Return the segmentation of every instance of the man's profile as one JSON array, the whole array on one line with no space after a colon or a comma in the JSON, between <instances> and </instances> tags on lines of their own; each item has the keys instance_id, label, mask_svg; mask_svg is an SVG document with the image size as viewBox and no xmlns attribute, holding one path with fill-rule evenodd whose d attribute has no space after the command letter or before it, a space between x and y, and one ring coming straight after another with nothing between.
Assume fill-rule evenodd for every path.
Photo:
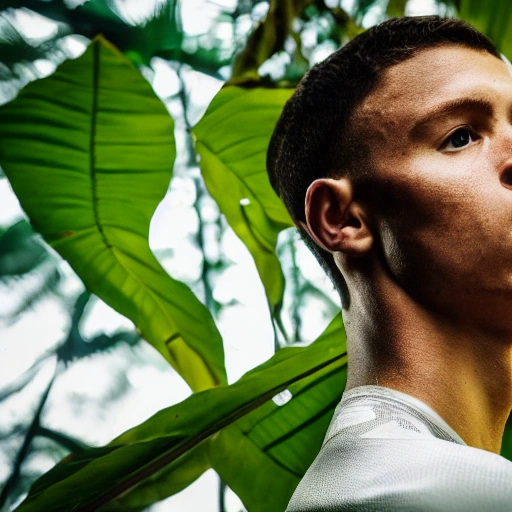
<instances>
[{"instance_id":1,"label":"man's profile","mask_svg":"<svg viewBox=\"0 0 512 512\"><path fill-rule=\"evenodd\" d=\"M267 158L270 180L304 238L333 281L342 299L348 351L348 376L345 391L328 430L322 449L289 502L288 512L323 511L482 511L491 512L512 511L512 463L499 455L506 421L512 411L512 75L493 44L472 26L459 20L430 17L392 19L363 33L309 71L285 107L272 136Z\"/></svg>"}]
</instances>

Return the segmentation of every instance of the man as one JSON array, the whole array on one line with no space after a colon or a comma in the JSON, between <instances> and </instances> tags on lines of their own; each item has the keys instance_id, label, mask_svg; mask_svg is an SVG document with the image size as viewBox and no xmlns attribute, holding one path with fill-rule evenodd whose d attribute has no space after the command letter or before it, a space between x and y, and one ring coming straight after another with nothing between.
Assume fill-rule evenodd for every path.
<instances>
[{"instance_id":1,"label":"man","mask_svg":"<svg viewBox=\"0 0 512 512\"><path fill-rule=\"evenodd\" d=\"M512 409L512 75L491 41L463 21L431 17L392 19L360 35L309 72L283 110L271 140L267 160L270 179L305 239L336 285L342 298L349 359L347 384L319 454L293 495L287 511L443 511L512 511L512 462L499 455L505 426Z\"/></svg>"}]
</instances>

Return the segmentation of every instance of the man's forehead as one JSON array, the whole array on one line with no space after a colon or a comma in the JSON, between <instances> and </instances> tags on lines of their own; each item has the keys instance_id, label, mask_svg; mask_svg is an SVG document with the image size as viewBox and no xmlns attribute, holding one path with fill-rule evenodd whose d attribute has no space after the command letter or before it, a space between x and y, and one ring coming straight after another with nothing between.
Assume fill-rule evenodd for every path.
<instances>
[{"instance_id":1,"label":"man's forehead","mask_svg":"<svg viewBox=\"0 0 512 512\"><path fill-rule=\"evenodd\" d=\"M512 65L486 52L456 45L432 47L421 51L416 55L384 71L375 90L370 93L356 110L354 117L357 123L361 122L382 132L382 128L394 129L408 120L412 122L419 116L441 103L452 100L456 100L464 96L477 94L481 96L492 95L500 88L512 86Z\"/></svg>"}]
</instances>

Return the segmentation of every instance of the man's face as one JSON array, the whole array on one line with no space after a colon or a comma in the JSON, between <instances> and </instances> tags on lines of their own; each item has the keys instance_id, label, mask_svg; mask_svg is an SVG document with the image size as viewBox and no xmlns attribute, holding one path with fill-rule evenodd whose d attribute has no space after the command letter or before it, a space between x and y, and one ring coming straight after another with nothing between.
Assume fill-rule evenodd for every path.
<instances>
[{"instance_id":1,"label":"man's face","mask_svg":"<svg viewBox=\"0 0 512 512\"><path fill-rule=\"evenodd\" d=\"M383 254L392 275L409 294L427 306L451 316L473 315L476 321L495 324L512 306L512 77L505 63L492 55L460 46L450 45L425 50L386 71L378 87L364 101L357 111L356 119L371 150L373 165L370 208ZM506 321L501 327L512 328L512 315L508 314Z\"/></svg>"}]
</instances>

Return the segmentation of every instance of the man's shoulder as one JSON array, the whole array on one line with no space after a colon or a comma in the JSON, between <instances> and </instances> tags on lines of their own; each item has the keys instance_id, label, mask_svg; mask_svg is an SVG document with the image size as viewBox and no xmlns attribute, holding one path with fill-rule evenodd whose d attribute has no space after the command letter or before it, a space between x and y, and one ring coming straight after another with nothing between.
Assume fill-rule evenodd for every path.
<instances>
[{"instance_id":1,"label":"man's shoulder","mask_svg":"<svg viewBox=\"0 0 512 512\"><path fill-rule=\"evenodd\" d=\"M325 445L299 485L286 512L333 511L349 510L353 512L418 511L469 512L474 511L503 512L512 510L512 463L501 456L482 450L435 438L379 439L368 438L346 443L341 436L334 436Z\"/></svg>"}]
</instances>

